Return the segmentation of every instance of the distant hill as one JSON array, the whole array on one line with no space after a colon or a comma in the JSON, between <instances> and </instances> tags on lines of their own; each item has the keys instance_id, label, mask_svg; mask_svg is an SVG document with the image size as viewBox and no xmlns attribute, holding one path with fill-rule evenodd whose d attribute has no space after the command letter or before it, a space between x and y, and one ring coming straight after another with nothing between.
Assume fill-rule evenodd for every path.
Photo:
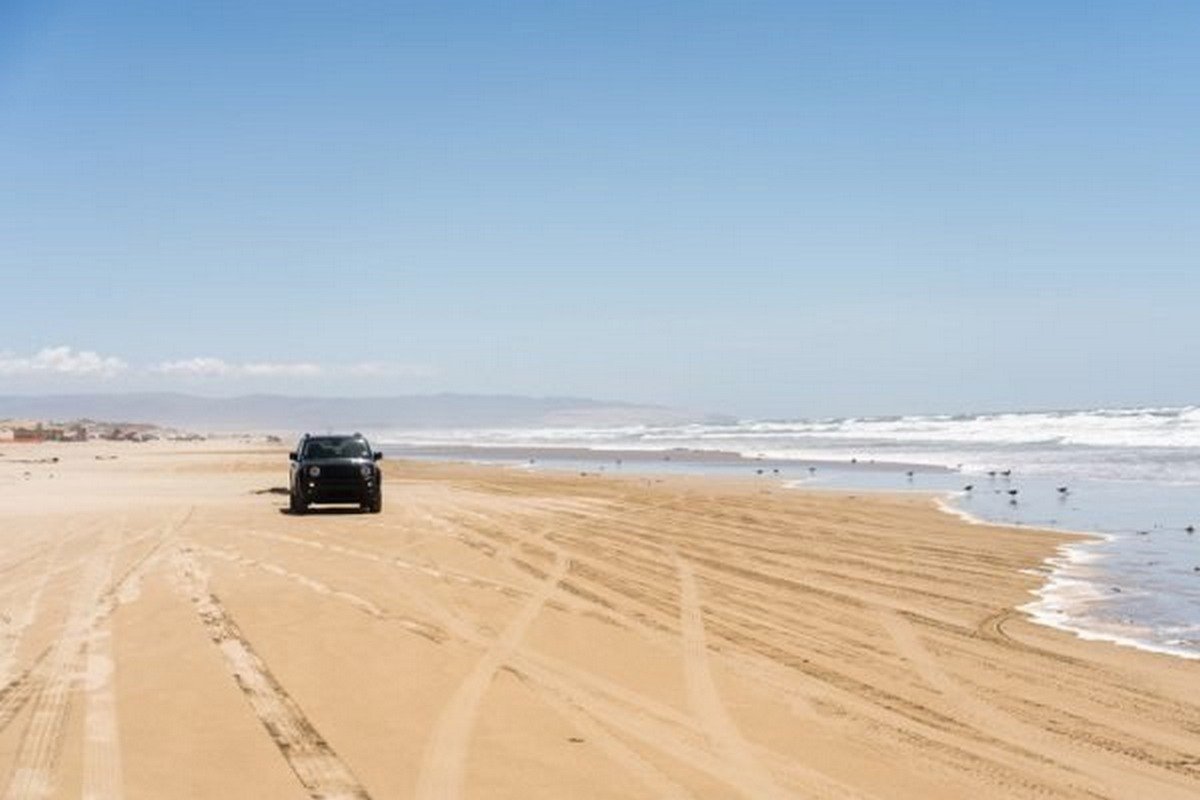
<instances>
[{"instance_id":1,"label":"distant hill","mask_svg":"<svg viewBox=\"0 0 1200 800\"><path fill-rule=\"evenodd\" d=\"M0 396L0 418L25 418L63 421L81 419L145 423L202 431L252 431L352 430L558 426L595 426L636 424L665 424L698 421L713 417L661 407L575 398L543 398L501 395L438 394L367 398L339 398L260 395L214 398L174 393L130 393L27 396Z\"/></svg>"}]
</instances>

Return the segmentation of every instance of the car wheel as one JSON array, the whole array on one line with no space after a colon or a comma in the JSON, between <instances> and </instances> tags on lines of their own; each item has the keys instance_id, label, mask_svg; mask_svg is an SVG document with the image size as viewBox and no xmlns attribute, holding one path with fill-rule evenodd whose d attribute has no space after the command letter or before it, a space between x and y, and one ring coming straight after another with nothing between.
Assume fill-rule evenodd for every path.
<instances>
[{"instance_id":1,"label":"car wheel","mask_svg":"<svg viewBox=\"0 0 1200 800\"><path fill-rule=\"evenodd\" d=\"M297 494L293 493L290 496L290 504L289 506L291 513L298 515L302 515L306 513L307 509L307 503L302 500Z\"/></svg>"},{"instance_id":2,"label":"car wheel","mask_svg":"<svg viewBox=\"0 0 1200 800\"><path fill-rule=\"evenodd\" d=\"M377 494L372 497L368 503L364 505L364 509L370 513L375 514L381 513L382 509L382 498L381 494Z\"/></svg>"}]
</instances>

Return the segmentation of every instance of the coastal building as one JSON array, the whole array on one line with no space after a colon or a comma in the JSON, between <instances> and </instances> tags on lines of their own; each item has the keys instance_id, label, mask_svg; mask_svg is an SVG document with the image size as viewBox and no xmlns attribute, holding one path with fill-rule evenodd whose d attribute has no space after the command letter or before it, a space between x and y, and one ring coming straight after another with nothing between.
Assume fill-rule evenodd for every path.
<instances>
[{"instance_id":1,"label":"coastal building","mask_svg":"<svg viewBox=\"0 0 1200 800\"><path fill-rule=\"evenodd\" d=\"M16 427L13 431L13 439L17 442L32 442L61 441L63 437L63 428L48 426L39 423L32 427Z\"/></svg>"},{"instance_id":2,"label":"coastal building","mask_svg":"<svg viewBox=\"0 0 1200 800\"><path fill-rule=\"evenodd\" d=\"M80 442L87 441L89 437L86 427L80 424L64 425L46 424L39 422L33 425L28 424L18 425L11 428L10 441L31 443L52 441L57 442Z\"/></svg>"}]
</instances>

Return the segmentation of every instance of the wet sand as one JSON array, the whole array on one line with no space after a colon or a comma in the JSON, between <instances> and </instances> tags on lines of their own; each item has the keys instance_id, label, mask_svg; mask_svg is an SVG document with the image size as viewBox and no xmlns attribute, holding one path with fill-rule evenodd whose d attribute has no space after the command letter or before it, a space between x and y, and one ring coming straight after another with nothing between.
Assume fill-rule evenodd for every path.
<instances>
[{"instance_id":1,"label":"wet sand","mask_svg":"<svg viewBox=\"0 0 1200 800\"><path fill-rule=\"evenodd\" d=\"M655 479L562 475L463 465L387 462L385 513L286 515L286 497L258 492L286 483L286 453L215 444L88 445L0 447L0 789L9 798L788 798L1194 798L1200 796L1200 664L1076 638L1032 623L1016 610L1041 582L1037 570L1067 535L970 525L936 510L927 498L791 492L752 481L676 476ZM56 456L59 463L12 463Z\"/></svg>"},{"instance_id":2,"label":"wet sand","mask_svg":"<svg viewBox=\"0 0 1200 800\"><path fill-rule=\"evenodd\" d=\"M912 464L900 461L797 459L746 456L732 451L678 448L668 449L593 448L570 446L484 445L432 445L390 444L382 449L399 458L477 463L502 463L527 465L547 469L615 470L624 466L629 472L681 472L697 474L731 473L737 471L749 477L758 469L775 469L795 475L808 473L809 468L831 468L852 473L902 473L916 468L926 473L950 473L949 468L923 464Z\"/></svg>"}]
</instances>

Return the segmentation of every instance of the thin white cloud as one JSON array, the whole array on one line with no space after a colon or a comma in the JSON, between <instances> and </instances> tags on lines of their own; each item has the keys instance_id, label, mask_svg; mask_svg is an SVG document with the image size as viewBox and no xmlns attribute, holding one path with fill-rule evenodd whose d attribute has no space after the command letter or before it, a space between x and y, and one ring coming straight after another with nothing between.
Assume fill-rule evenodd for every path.
<instances>
[{"instance_id":1,"label":"thin white cloud","mask_svg":"<svg viewBox=\"0 0 1200 800\"><path fill-rule=\"evenodd\" d=\"M266 361L232 362L215 356L201 356L163 361L150 365L132 367L120 357L102 355L90 350L77 350L67 346L46 347L31 355L17 355L8 351L0 351L0 376L67 376L108 379L124 373L202 380L230 380L259 378L298 379L343 376L349 378L427 378L435 373L428 367L383 361L375 361L346 364L323 364L311 362Z\"/></svg>"},{"instance_id":2,"label":"thin white cloud","mask_svg":"<svg viewBox=\"0 0 1200 800\"><path fill-rule=\"evenodd\" d=\"M194 358L162 362L153 367L152 371L173 375L196 376L222 376L230 374L233 370L232 366L221 359L209 357L198 357Z\"/></svg>"},{"instance_id":3,"label":"thin white cloud","mask_svg":"<svg viewBox=\"0 0 1200 800\"><path fill-rule=\"evenodd\" d=\"M103 356L91 350L76 350L68 346L57 346L42 349L30 356L18 356L8 352L0 352L0 375L10 376L43 375L76 376L110 378L128 369L128 363L114 356Z\"/></svg>"},{"instance_id":4,"label":"thin white cloud","mask_svg":"<svg viewBox=\"0 0 1200 800\"><path fill-rule=\"evenodd\" d=\"M357 363L344 368L344 372L350 375L360 377L397 377L417 378L430 377L434 371L425 366L386 362L374 361Z\"/></svg>"},{"instance_id":5,"label":"thin white cloud","mask_svg":"<svg viewBox=\"0 0 1200 800\"><path fill-rule=\"evenodd\" d=\"M289 363L258 362L242 364L239 368L241 374L250 376L313 377L322 374L323 368L319 365L311 363Z\"/></svg>"},{"instance_id":6,"label":"thin white cloud","mask_svg":"<svg viewBox=\"0 0 1200 800\"><path fill-rule=\"evenodd\" d=\"M150 369L155 372L168 375L208 378L213 377L313 377L322 374L323 370L320 365L304 362L261 362L231 363L219 358L205 356L178 360L161 362Z\"/></svg>"}]
</instances>

